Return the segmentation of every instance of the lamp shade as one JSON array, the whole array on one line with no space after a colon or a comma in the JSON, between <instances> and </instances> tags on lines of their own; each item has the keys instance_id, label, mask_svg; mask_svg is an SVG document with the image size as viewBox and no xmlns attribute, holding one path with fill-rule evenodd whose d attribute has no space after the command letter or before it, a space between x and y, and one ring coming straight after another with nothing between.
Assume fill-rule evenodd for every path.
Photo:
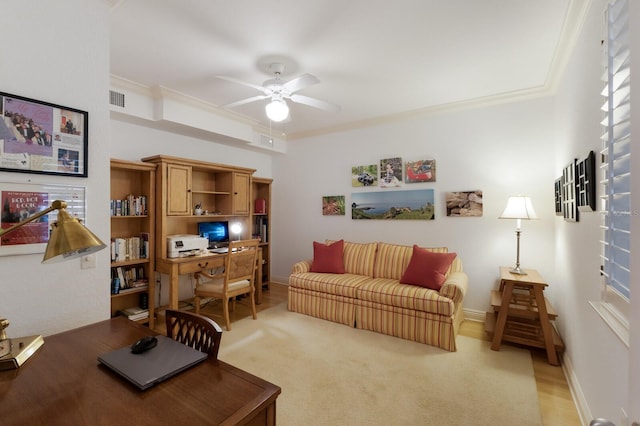
<instances>
[{"instance_id":1,"label":"lamp shade","mask_svg":"<svg viewBox=\"0 0 640 426\"><path fill-rule=\"evenodd\" d=\"M42 263L44 264L55 263L91 254L105 248L105 244L76 218L69 214L65 209L61 209L58 214L57 221L51 224L51 232L49 240Z\"/></svg>"},{"instance_id":2,"label":"lamp shade","mask_svg":"<svg viewBox=\"0 0 640 426\"><path fill-rule=\"evenodd\" d=\"M266 105L265 109L267 115L269 119L275 122L280 122L284 120L288 117L289 113L289 109L285 101L276 99Z\"/></svg>"},{"instance_id":3,"label":"lamp shade","mask_svg":"<svg viewBox=\"0 0 640 426\"><path fill-rule=\"evenodd\" d=\"M534 219L538 219L534 209L530 198L525 196L513 196L508 198L507 206L499 217L501 219L522 219L527 220Z\"/></svg>"}]
</instances>

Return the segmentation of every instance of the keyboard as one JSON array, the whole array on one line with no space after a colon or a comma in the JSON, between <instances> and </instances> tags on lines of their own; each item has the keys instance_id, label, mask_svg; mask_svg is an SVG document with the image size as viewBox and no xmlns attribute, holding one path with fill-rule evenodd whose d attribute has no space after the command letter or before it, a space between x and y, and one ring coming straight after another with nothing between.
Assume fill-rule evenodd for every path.
<instances>
[{"instance_id":1,"label":"keyboard","mask_svg":"<svg viewBox=\"0 0 640 426\"><path fill-rule=\"evenodd\" d=\"M228 247L223 247L221 248L217 248L209 249L210 252L215 253L221 254L228 253Z\"/></svg>"}]
</instances>

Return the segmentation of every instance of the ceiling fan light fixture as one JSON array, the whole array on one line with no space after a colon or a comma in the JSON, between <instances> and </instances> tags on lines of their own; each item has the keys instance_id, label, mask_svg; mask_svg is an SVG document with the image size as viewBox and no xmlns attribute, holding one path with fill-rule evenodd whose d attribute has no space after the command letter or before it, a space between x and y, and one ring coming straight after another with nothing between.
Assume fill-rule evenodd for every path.
<instances>
[{"instance_id":1,"label":"ceiling fan light fixture","mask_svg":"<svg viewBox=\"0 0 640 426\"><path fill-rule=\"evenodd\" d=\"M274 122L280 122L284 120L288 117L289 113L289 108L284 100L272 100L265 108L266 114L269 119Z\"/></svg>"}]
</instances>

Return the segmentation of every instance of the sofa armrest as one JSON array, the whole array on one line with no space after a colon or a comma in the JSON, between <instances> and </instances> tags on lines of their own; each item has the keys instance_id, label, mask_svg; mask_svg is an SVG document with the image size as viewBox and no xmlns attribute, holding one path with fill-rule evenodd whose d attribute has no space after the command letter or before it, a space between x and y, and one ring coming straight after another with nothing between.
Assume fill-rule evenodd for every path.
<instances>
[{"instance_id":1,"label":"sofa armrest","mask_svg":"<svg viewBox=\"0 0 640 426\"><path fill-rule=\"evenodd\" d=\"M312 264L312 260L305 260L295 263L292 267L291 273L293 274L309 272Z\"/></svg>"},{"instance_id":2,"label":"sofa armrest","mask_svg":"<svg viewBox=\"0 0 640 426\"><path fill-rule=\"evenodd\" d=\"M468 290L468 277L466 273L461 271L451 272L447 277L439 292L441 295L450 299L456 304L460 303L462 301Z\"/></svg>"}]
</instances>

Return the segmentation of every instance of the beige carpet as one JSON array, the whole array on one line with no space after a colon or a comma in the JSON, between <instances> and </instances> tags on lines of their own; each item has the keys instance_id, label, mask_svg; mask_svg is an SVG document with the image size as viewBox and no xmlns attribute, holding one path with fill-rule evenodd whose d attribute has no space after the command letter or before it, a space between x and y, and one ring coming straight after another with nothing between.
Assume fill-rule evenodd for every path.
<instances>
[{"instance_id":1,"label":"beige carpet","mask_svg":"<svg viewBox=\"0 0 640 426\"><path fill-rule=\"evenodd\" d=\"M504 345L499 352L491 351L489 342L458 335L459 350L453 353L433 347L346 326L287 311L285 303L259 313L257 322L249 318L232 323L232 331L223 334L219 358L281 387L282 392L277 401L277 423L282 426L317 425L540 425L541 421L531 358L528 351Z\"/></svg>"}]
</instances>

